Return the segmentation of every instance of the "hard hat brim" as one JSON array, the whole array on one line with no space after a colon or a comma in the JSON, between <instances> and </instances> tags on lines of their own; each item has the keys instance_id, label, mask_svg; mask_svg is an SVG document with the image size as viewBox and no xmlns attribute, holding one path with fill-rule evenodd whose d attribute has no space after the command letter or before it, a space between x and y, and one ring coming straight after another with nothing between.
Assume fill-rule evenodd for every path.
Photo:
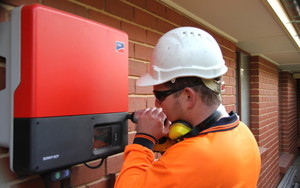
<instances>
[{"instance_id":1,"label":"hard hat brim","mask_svg":"<svg viewBox=\"0 0 300 188\"><path fill-rule=\"evenodd\" d=\"M137 80L136 85L139 86L149 86L158 85L162 83L164 83L157 80L153 79L154 78L150 75L152 74L147 73L143 75Z\"/></svg>"}]
</instances>

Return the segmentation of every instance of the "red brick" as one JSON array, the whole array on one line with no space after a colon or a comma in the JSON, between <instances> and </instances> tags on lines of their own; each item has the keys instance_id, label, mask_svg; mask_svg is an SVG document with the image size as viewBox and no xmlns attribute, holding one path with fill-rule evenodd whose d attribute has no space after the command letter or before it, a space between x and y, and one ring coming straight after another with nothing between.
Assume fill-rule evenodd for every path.
<instances>
[{"instance_id":1,"label":"red brick","mask_svg":"<svg viewBox=\"0 0 300 188\"><path fill-rule=\"evenodd\" d=\"M106 25L107 25L120 30L121 28L121 21L119 20L104 14L99 12L97 12L93 10L88 10L88 13L87 11L88 18L103 24Z\"/></svg>"},{"instance_id":2,"label":"red brick","mask_svg":"<svg viewBox=\"0 0 300 188\"><path fill-rule=\"evenodd\" d=\"M4 67L0 67L0 90L4 89L5 87L5 68Z\"/></svg>"},{"instance_id":3,"label":"red brick","mask_svg":"<svg viewBox=\"0 0 300 188\"><path fill-rule=\"evenodd\" d=\"M229 78L226 74L226 76L223 76L223 80L225 83L225 87L230 86L236 86L236 80L234 78L230 77ZM225 94L226 92L226 87L225 89Z\"/></svg>"},{"instance_id":4,"label":"red brick","mask_svg":"<svg viewBox=\"0 0 300 188\"><path fill-rule=\"evenodd\" d=\"M133 58L134 57L135 49L134 51L135 47L135 44L129 41L129 50L128 54L130 58Z\"/></svg>"},{"instance_id":5,"label":"red brick","mask_svg":"<svg viewBox=\"0 0 300 188\"><path fill-rule=\"evenodd\" d=\"M231 41L229 43L229 48L235 51L237 51L237 47L236 43L235 43Z\"/></svg>"},{"instance_id":6,"label":"red brick","mask_svg":"<svg viewBox=\"0 0 300 188\"><path fill-rule=\"evenodd\" d=\"M135 0L127 0L127 1L132 3L135 4L135 5L145 9L146 7L146 5L147 1Z\"/></svg>"},{"instance_id":7,"label":"red brick","mask_svg":"<svg viewBox=\"0 0 300 188\"><path fill-rule=\"evenodd\" d=\"M14 6L20 6L26 4L39 3L39 0L2 0L2 3L4 3Z\"/></svg>"},{"instance_id":8,"label":"red brick","mask_svg":"<svg viewBox=\"0 0 300 188\"><path fill-rule=\"evenodd\" d=\"M165 33L175 28L176 28L176 27L168 22L165 21L160 19L157 19L157 30L163 33Z\"/></svg>"},{"instance_id":9,"label":"red brick","mask_svg":"<svg viewBox=\"0 0 300 188\"><path fill-rule=\"evenodd\" d=\"M147 9L152 12L156 14L157 15L162 16L160 17L166 18L166 7L160 3L154 0L148 0L147 3Z\"/></svg>"},{"instance_id":10,"label":"red brick","mask_svg":"<svg viewBox=\"0 0 300 188\"><path fill-rule=\"evenodd\" d=\"M135 44L135 47L134 56L137 60L138 59L149 61L151 60L152 52L153 52L153 48L152 48L138 44Z\"/></svg>"},{"instance_id":11,"label":"red brick","mask_svg":"<svg viewBox=\"0 0 300 188\"><path fill-rule=\"evenodd\" d=\"M146 94L151 95L153 94L152 90L153 92L153 87L151 86L141 86L143 87L139 86L136 86L136 93L139 94Z\"/></svg>"},{"instance_id":12,"label":"red brick","mask_svg":"<svg viewBox=\"0 0 300 188\"><path fill-rule=\"evenodd\" d=\"M233 86L237 86L236 76L232 77L229 77L229 82L230 80L229 84L230 83L229 85Z\"/></svg>"},{"instance_id":13,"label":"red brick","mask_svg":"<svg viewBox=\"0 0 300 188\"><path fill-rule=\"evenodd\" d=\"M178 25L182 25L183 16L181 14L170 8L167 8L167 17L166 15L167 20L168 20Z\"/></svg>"},{"instance_id":14,"label":"red brick","mask_svg":"<svg viewBox=\"0 0 300 188\"><path fill-rule=\"evenodd\" d=\"M40 187L44 187L44 184L42 179L40 178L37 178L33 179L29 179L28 181L22 182L19 183L14 185L10 186L10 188L27 188ZM49 186L51 184L51 185L55 183L50 183L49 182Z\"/></svg>"},{"instance_id":15,"label":"red brick","mask_svg":"<svg viewBox=\"0 0 300 188\"><path fill-rule=\"evenodd\" d=\"M162 35L151 31L147 31L147 43L151 45L155 46L159 39Z\"/></svg>"},{"instance_id":16,"label":"red brick","mask_svg":"<svg viewBox=\"0 0 300 188\"><path fill-rule=\"evenodd\" d=\"M128 79L128 94L134 94L135 92L135 80L133 79Z\"/></svg>"},{"instance_id":17,"label":"red brick","mask_svg":"<svg viewBox=\"0 0 300 188\"><path fill-rule=\"evenodd\" d=\"M106 162L107 164L107 169L106 174L112 174L116 173L120 171L123 163L124 162L123 157L124 159L123 154L119 154L115 155L108 157Z\"/></svg>"},{"instance_id":18,"label":"red brick","mask_svg":"<svg viewBox=\"0 0 300 188\"><path fill-rule=\"evenodd\" d=\"M147 98L145 97L129 97L129 111L131 112L142 109L146 108L146 102Z\"/></svg>"},{"instance_id":19,"label":"red brick","mask_svg":"<svg viewBox=\"0 0 300 188\"><path fill-rule=\"evenodd\" d=\"M236 93L236 88L231 86L227 86L225 89L227 95L235 95Z\"/></svg>"},{"instance_id":20,"label":"red brick","mask_svg":"<svg viewBox=\"0 0 300 188\"><path fill-rule=\"evenodd\" d=\"M236 102L236 97L234 96L223 96L222 99L223 99L222 103L225 105L231 104L235 104Z\"/></svg>"},{"instance_id":21,"label":"red brick","mask_svg":"<svg viewBox=\"0 0 300 188\"><path fill-rule=\"evenodd\" d=\"M143 62L133 60L129 60L129 75L132 76L140 76L144 74L146 72L148 64L147 64Z\"/></svg>"},{"instance_id":22,"label":"red brick","mask_svg":"<svg viewBox=\"0 0 300 188\"><path fill-rule=\"evenodd\" d=\"M106 166L105 165L106 163L104 162L100 168L94 169L89 168L82 164L75 166L70 170L72 170L71 175L71 184L72 186L76 186L84 184L88 182L91 182L101 178L105 175ZM87 163L89 164L87 165L94 166L98 165L101 159L90 162Z\"/></svg>"},{"instance_id":23,"label":"red brick","mask_svg":"<svg viewBox=\"0 0 300 188\"><path fill-rule=\"evenodd\" d=\"M0 147L0 154L6 154L10 151L9 150L8 148Z\"/></svg>"},{"instance_id":24,"label":"red brick","mask_svg":"<svg viewBox=\"0 0 300 188\"><path fill-rule=\"evenodd\" d=\"M86 17L86 8L85 8L81 6L65 0L44 0L43 3L44 5L55 8L56 9L68 12L82 17Z\"/></svg>"},{"instance_id":25,"label":"red brick","mask_svg":"<svg viewBox=\"0 0 300 188\"><path fill-rule=\"evenodd\" d=\"M251 56L250 59L251 64L257 63L258 62L260 57L258 56Z\"/></svg>"},{"instance_id":26,"label":"red brick","mask_svg":"<svg viewBox=\"0 0 300 188\"><path fill-rule=\"evenodd\" d=\"M2 22L7 21L6 14L6 10L2 7L0 7L0 22Z\"/></svg>"},{"instance_id":27,"label":"red brick","mask_svg":"<svg viewBox=\"0 0 300 188\"><path fill-rule=\"evenodd\" d=\"M135 131L136 127L136 124L134 123L130 120L128 120L128 132L130 132Z\"/></svg>"},{"instance_id":28,"label":"red brick","mask_svg":"<svg viewBox=\"0 0 300 188\"><path fill-rule=\"evenodd\" d=\"M223 38L223 37L219 35L215 32L205 29L204 30L206 31L215 39L219 46L221 46Z\"/></svg>"},{"instance_id":29,"label":"red brick","mask_svg":"<svg viewBox=\"0 0 300 188\"><path fill-rule=\"evenodd\" d=\"M223 37L220 38L222 38L221 41L220 45L221 45L235 52L236 50L236 45L232 43L232 42L227 39Z\"/></svg>"},{"instance_id":30,"label":"red brick","mask_svg":"<svg viewBox=\"0 0 300 188\"><path fill-rule=\"evenodd\" d=\"M229 68L236 69L236 61L234 60L229 59L225 59L225 63Z\"/></svg>"},{"instance_id":31,"label":"red brick","mask_svg":"<svg viewBox=\"0 0 300 188\"><path fill-rule=\"evenodd\" d=\"M189 26L201 28L199 24L196 22L187 17L184 16L182 19L182 25L185 26Z\"/></svg>"},{"instance_id":32,"label":"red brick","mask_svg":"<svg viewBox=\"0 0 300 188\"><path fill-rule=\"evenodd\" d=\"M106 8L107 12L108 12L115 15L128 20L133 20L134 14L134 8L123 2L119 0L108 0L110 1L106 1Z\"/></svg>"},{"instance_id":33,"label":"red brick","mask_svg":"<svg viewBox=\"0 0 300 188\"><path fill-rule=\"evenodd\" d=\"M156 17L155 17L152 15L144 11L137 9L135 9L134 21L138 24L139 24L143 26L154 29L155 27L156 29Z\"/></svg>"},{"instance_id":34,"label":"red brick","mask_svg":"<svg viewBox=\"0 0 300 188\"><path fill-rule=\"evenodd\" d=\"M296 111L297 107L296 100L297 99L296 92L296 83L294 79L292 78L292 74L288 72L280 72L279 76L280 80L281 80L279 85L281 110L280 109L281 136L281 140L280 150L284 152L287 152L292 154L296 154L297 141L297 137L295 134L297 131L297 116Z\"/></svg>"},{"instance_id":35,"label":"red brick","mask_svg":"<svg viewBox=\"0 0 300 188\"><path fill-rule=\"evenodd\" d=\"M104 0L96 0L98 1L92 0L78 0L78 1L90 6L91 6L98 9L104 9Z\"/></svg>"},{"instance_id":36,"label":"red brick","mask_svg":"<svg viewBox=\"0 0 300 188\"><path fill-rule=\"evenodd\" d=\"M128 144L132 144L135 136L135 132L132 132L128 134Z\"/></svg>"},{"instance_id":37,"label":"red brick","mask_svg":"<svg viewBox=\"0 0 300 188\"><path fill-rule=\"evenodd\" d=\"M99 180L88 184L87 187L88 188L105 188L112 187L110 179L104 178L101 180Z\"/></svg>"},{"instance_id":38,"label":"red brick","mask_svg":"<svg viewBox=\"0 0 300 188\"><path fill-rule=\"evenodd\" d=\"M147 98L147 108L155 107L155 97L154 96L152 97Z\"/></svg>"},{"instance_id":39,"label":"red brick","mask_svg":"<svg viewBox=\"0 0 300 188\"><path fill-rule=\"evenodd\" d=\"M221 49L223 56L231 59L235 59L236 57L235 51L232 51L227 48L225 48L221 46Z\"/></svg>"},{"instance_id":40,"label":"red brick","mask_svg":"<svg viewBox=\"0 0 300 188\"><path fill-rule=\"evenodd\" d=\"M232 78L235 78L236 76L236 74L235 69L229 68L228 67L228 72L227 70L226 76L228 76Z\"/></svg>"},{"instance_id":41,"label":"red brick","mask_svg":"<svg viewBox=\"0 0 300 188\"><path fill-rule=\"evenodd\" d=\"M132 24L124 22L122 22L122 30L128 34L130 40L131 40L144 43L146 42L146 30L142 28Z\"/></svg>"},{"instance_id":42,"label":"red brick","mask_svg":"<svg viewBox=\"0 0 300 188\"><path fill-rule=\"evenodd\" d=\"M226 111L229 112L233 111L236 112L236 108L235 104L230 104L232 105L225 105Z\"/></svg>"}]
</instances>

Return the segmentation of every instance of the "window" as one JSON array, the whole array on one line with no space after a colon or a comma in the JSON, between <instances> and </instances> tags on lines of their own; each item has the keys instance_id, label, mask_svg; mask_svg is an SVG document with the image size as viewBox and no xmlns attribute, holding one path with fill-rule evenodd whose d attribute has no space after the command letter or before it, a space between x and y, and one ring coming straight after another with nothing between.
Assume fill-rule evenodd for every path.
<instances>
[{"instance_id":1,"label":"window","mask_svg":"<svg viewBox=\"0 0 300 188\"><path fill-rule=\"evenodd\" d=\"M237 107L238 113L242 122L243 122L248 126L250 126L250 72L250 63L249 58L251 57L247 54L243 52L239 51L236 55L237 67L236 75L237 79Z\"/></svg>"}]
</instances>

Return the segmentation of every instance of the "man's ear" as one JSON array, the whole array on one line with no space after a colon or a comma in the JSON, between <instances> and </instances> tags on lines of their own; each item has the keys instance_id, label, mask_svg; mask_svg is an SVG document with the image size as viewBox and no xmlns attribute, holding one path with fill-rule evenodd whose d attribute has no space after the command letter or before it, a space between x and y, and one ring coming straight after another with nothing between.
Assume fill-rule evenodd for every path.
<instances>
[{"instance_id":1,"label":"man's ear","mask_svg":"<svg viewBox=\"0 0 300 188\"><path fill-rule=\"evenodd\" d=\"M196 103L197 98L196 100L197 95L196 97L196 91L193 90L193 89L186 87L188 88L186 88L183 90L185 98L184 99L187 104L187 107L190 108L194 107Z\"/></svg>"}]
</instances>

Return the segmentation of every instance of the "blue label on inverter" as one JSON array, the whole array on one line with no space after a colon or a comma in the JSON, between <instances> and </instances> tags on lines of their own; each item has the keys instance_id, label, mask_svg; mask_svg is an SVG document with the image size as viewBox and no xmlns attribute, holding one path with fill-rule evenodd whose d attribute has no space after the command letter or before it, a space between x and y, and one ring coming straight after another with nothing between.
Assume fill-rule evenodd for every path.
<instances>
[{"instance_id":1,"label":"blue label on inverter","mask_svg":"<svg viewBox=\"0 0 300 188\"><path fill-rule=\"evenodd\" d=\"M123 42L116 41L116 52L124 53L125 47L125 46Z\"/></svg>"}]
</instances>

